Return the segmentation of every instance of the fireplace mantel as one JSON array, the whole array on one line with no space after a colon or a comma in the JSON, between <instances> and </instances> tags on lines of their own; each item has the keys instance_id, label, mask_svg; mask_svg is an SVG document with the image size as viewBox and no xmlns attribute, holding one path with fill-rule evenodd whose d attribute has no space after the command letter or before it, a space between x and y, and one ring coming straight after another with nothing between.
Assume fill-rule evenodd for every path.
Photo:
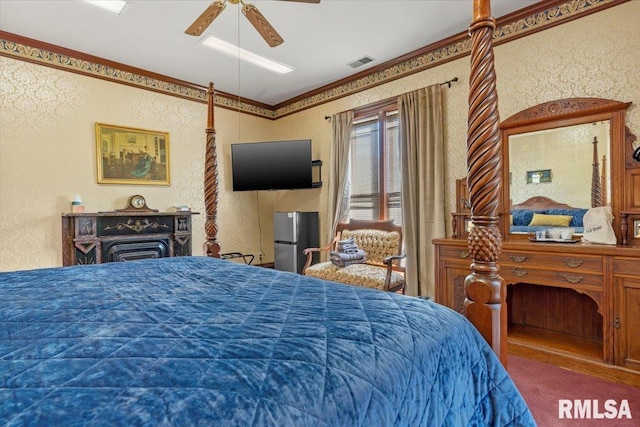
<instances>
[{"instance_id":1,"label":"fireplace mantel","mask_svg":"<svg viewBox=\"0 0 640 427\"><path fill-rule=\"evenodd\" d=\"M83 264L95 264L119 261L130 261L139 259L182 256L190 256L192 252L191 243L192 222L191 216L199 213L188 211L166 212L114 212L82 213L67 213L62 215L62 244L63 266Z\"/></svg>"}]
</instances>

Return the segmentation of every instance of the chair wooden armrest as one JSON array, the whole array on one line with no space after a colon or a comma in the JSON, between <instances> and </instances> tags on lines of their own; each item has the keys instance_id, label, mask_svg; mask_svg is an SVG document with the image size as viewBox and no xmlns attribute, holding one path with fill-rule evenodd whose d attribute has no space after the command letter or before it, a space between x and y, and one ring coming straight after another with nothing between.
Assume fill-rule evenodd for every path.
<instances>
[{"instance_id":1,"label":"chair wooden armrest","mask_svg":"<svg viewBox=\"0 0 640 427\"><path fill-rule=\"evenodd\" d=\"M307 256L307 259L303 268L301 274L304 275L307 268L311 265L313 254L315 252L326 252L331 250L334 246L338 240L339 236L336 236L328 245L322 248L307 248L303 250L303 254Z\"/></svg>"},{"instance_id":2,"label":"chair wooden armrest","mask_svg":"<svg viewBox=\"0 0 640 427\"><path fill-rule=\"evenodd\" d=\"M405 292L405 284L404 282L398 285L393 288L390 287L391 277L394 265L394 261L398 261L405 258L407 254L396 255L388 256L384 258L383 262L386 266L386 270L385 283L384 287L386 291L395 292L402 291L403 295Z\"/></svg>"},{"instance_id":3,"label":"chair wooden armrest","mask_svg":"<svg viewBox=\"0 0 640 427\"><path fill-rule=\"evenodd\" d=\"M402 254L400 255L395 255L389 256L384 258L383 263L388 266L393 264L394 261L400 260L406 258L406 254Z\"/></svg>"}]
</instances>

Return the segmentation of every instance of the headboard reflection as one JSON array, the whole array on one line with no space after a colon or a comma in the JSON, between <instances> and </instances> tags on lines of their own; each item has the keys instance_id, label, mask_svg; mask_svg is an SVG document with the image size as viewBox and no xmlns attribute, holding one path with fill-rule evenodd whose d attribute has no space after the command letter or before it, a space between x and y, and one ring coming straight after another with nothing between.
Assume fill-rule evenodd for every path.
<instances>
[{"instance_id":1,"label":"headboard reflection","mask_svg":"<svg viewBox=\"0 0 640 427\"><path fill-rule=\"evenodd\" d=\"M588 210L587 208L574 207L564 203L558 202L550 198L543 196L534 196L521 203L512 205L510 209L510 232L524 234L535 233L536 231L548 229L552 227L568 227L574 229L574 234L582 234L583 230L583 218Z\"/></svg>"}]
</instances>

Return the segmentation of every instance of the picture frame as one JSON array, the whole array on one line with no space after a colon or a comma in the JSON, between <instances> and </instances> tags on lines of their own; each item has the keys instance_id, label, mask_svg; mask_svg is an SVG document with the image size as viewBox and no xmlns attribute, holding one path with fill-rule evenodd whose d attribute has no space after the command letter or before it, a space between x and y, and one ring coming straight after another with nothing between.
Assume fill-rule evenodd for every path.
<instances>
[{"instance_id":1,"label":"picture frame","mask_svg":"<svg viewBox=\"0 0 640 427\"><path fill-rule=\"evenodd\" d=\"M170 185L170 163L169 132L141 129L100 123L96 123L95 128L97 167L97 184L166 185Z\"/></svg>"},{"instance_id":2,"label":"picture frame","mask_svg":"<svg viewBox=\"0 0 640 427\"><path fill-rule=\"evenodd\" d=\"M544 170L526 171L526 180L527 184L550 183L552 180L552 176L551 171L550 169Z\"/></svg>"},{"instance_id":3,"label":"picture frame","mask_svg":"<svg viewBox=\"0 0 640 427\"><path fill-rule=\"evenodd\" d=\"M637 219L633 221L633 232L634 238L640 238L640 219Z\"/></svg>"}]
</instances>

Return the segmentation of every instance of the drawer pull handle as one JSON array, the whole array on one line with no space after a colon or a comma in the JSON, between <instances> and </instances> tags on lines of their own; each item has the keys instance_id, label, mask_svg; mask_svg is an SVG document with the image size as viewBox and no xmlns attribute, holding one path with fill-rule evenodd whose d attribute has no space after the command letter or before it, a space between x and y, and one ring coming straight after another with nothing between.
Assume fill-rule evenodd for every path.
<instances>
[{"instance_id":1,"label":"drawer pull handle","mask_svg":"<svg viewBox=\"0 0 640 427\"><path fill-rule=\"evenodd\" d=\"M467 257L471 254L470 253L469 251L464 251L460 250L456 252L459 258L464 259L469 258Z\"/></svg>"},{"instance_id":2,"label":"drawer pull handle","mask_svg":"<svg viewBox=\"0 0 640 427\"><path fill-rule=\"evenodd\" d=\"M520 263L524 262L527 260L527 256L517 255L511 255L510 257L513 262Z\"/></svg>"},{"instance_id":3,"label":"drawer pull handle","mask_svg":"<svg viewBox=\"0 0 640 427\"><path fill-rule=\"evenodd\" d=\"M580 283L583 279L583 276L566 275L562 275L563 278L568 282L572 284L576 284Z\"/></svg>"},{"instance_id":4,"label":"drawer pull handle","mask_svg":"<svg viewBox=\"0 0 640 427\"><path fill-rule=\"evenodd\" d=\"M578 259L571 259L565 258L564 260L563 258L563 263L567 266L572 268L576 268L582 265L583 263L583 261Z\"/></svg>"},{"instance_id":5,"label":"drawer pull handle","mask_svg":"<svg viewBox=\"0 0 640 427\"><path fill-rule=\"evenodd\" d=\"M519 277L523 277L527 275L528 273L526 269L520 268L513 268L512 271L515 275Z\"/></svg>"}]
</instances>

